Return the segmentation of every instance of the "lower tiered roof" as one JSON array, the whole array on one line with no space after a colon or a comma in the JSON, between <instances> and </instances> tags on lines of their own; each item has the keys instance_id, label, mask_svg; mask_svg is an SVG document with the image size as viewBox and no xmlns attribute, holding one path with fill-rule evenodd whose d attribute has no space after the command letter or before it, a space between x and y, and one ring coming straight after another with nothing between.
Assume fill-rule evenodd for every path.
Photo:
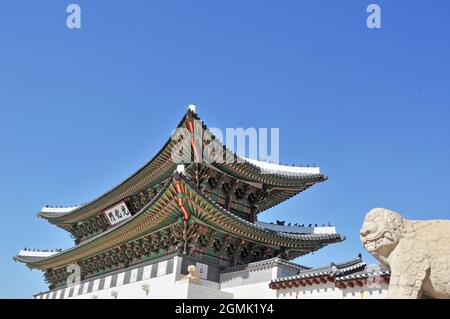
<instances>
[{"instance_id":1,"label":"lower tiered roof","mask_svg":"<svg viewBox=\"0 0 450 319\"><path fill-rule=\"evenodd\" d=\"M280 249L286 252L285 257L291 259L319 249L329 244L342 241L345 237L335 233L334 231L318 233L311 232L299 233L283 231L276 231L260 224L256 224L243 219L228 211L216 203L182 175L174 173L172 178L168 180L157 196L140 211L132 217L117 224L106 231L90 238L76 246L60 252L46 256L39 257L20 254L16 256L15 260L26 263L29 267L44 270L60 267L101 253L139 239L145 236L177 224L181 219L199 224L236 238L252 243Z\"/></svg>"},{"instance_id":2,"label":"lower tiered roof","mask_svg":"<svg viewBox=\"0 0 450 319\"><path fill-rule=\"evenodd\" d=\"M269 200L264 200L258 205L256 213L259 213L284 201L314 185L326 180L326 176L322 174L319 167L299 167L269 163L245 158L239 156L213 137L210 131L197 114L194 108L190 108L183 117L176 128L187 130L193 134L198 134L202 137L212 136L201 140L199 145L192 144L195 152L195 146L204 148L213 141L219 148L224 150L224 158L234 158L232 162L213 161L210 166L236 180L266 186L271 195ZM171 136L157 154L141 168L116 186L97 198L87 203L71 207L54 207L44 206L37 215L64 229L69 229L71 225L86 221L118 202L160 183L167 179L177 166L172 157L177 142ZM184 155L178 159L187 162L191 160Z\"/></svg>"}]
</instances>

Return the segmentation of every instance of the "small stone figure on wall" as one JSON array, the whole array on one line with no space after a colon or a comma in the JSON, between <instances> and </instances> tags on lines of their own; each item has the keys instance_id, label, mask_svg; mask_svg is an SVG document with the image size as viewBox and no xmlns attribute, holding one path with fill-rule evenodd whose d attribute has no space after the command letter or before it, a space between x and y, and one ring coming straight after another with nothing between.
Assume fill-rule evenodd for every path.
<instances>
[{"instance_id":1,"label":"small stone figure on wall","mask_svg":"<svg viewBox=\"0 0 450 319\"><path fill-rule=\"evenodd\" d=\"M188 267L188 272L189 274L184 277L183 280L186 280L190 283L196 284L200 284L200 275L196 267L197 266L191 265L189 266Z\"/></svg>"}]
</instances>

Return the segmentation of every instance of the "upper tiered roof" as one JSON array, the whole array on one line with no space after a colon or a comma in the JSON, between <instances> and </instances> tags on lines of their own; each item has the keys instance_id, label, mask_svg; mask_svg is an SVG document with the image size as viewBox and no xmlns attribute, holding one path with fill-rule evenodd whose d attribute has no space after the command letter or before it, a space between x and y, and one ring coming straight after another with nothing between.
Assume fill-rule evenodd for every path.
<instances>
[{"instance_id":1,"label":"upper tiered roof","mask_svg":"<svg viewBox=\"0 0 450 319\"><path fill-rule=\"evenodd\" d=\"M173 162L171 155L176 142L170 137L161 149L151 160L122 182L97 198L83 205L71 207L52 207L44 206L37 215L52 223L64 228L69 225L84 221L90 218L121 201L145 189L162 182L168 178L176 168L177 164ZM225 156L235 158L236 162L228 163L211 163L209 166L237 180L266 188L271 191L270 199L261 203L258 207L258 212L263 211L303 191L309 187L326 179L318 167L299 167L275 164L244 158L232 152L221 143L216 141L225 151ZM190 107L179 123L177 128L191 129L193 120L201 122L204 130L209 132L207 126L203 123L193 107Z\"/></svg>"}]
</instances>

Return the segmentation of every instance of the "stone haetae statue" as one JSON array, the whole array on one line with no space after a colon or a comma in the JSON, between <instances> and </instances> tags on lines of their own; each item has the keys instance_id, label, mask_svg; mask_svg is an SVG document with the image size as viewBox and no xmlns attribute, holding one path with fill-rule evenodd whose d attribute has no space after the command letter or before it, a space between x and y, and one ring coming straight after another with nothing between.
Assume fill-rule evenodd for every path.
<instances>
[{"instance_id":1,"label":"stone haetae statue","mask_svg":"<svg viewBox=\"0 0 450 319\"><path fill-rule=\"evenodd\" d=\"M200 275L197 269L194 265L190 265L189 267L188 265L188 272L189 274L184 277L183 280L189 281L190 283L199 284L200 284Z\"/></svg>"},{"instance_id":2,"label":"stone haetae statue","mask_svg":"<svg viewBox=\"0 0 450 319\"><path fill-rule=\"evenodd\" d=\"M391 210L380 208L374 208L367 214L360 234L361 240L367 250L384 265L390 269L391 275L388 294L388 298L419 298L423 297L440 298L450 298L450 220L411 221L404 218L399 214Z\"/></svg>"}]
</instances>

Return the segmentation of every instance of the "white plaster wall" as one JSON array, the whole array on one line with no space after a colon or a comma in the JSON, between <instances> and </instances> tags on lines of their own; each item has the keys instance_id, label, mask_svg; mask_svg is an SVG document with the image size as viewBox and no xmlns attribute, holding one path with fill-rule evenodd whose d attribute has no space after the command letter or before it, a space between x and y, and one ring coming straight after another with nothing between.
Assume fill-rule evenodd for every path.
<instances>
[{"instance_id":1,"label":"white plaster wall","mask_svg":"<svg viewBox=\"0 0 450 319\"><path fill-rule=\"evenodd\" d=\"M200 285L190 283L186 280L182 280L183 275L174 276L174 273L169 275L157 277L102 290L71 297L70 299L114 299L112 292L117 293L117 299L233 299L233 294L219 290L219 285L220 284L202 279ZM144 284L148 286L148 294L143 288Z\"/></svg>"},{"instance_id":2,"label":"white plaster wall","mask_svg":"<svg viewBox=\"0 0 450 319\"><path fill-rule=\"evenodd\" d=\"M284 299L333 299L342 298L342 294L340 290L331 282L327 282L326 284L318 284L313 286L301 287L286 289L277 290L277 298Z\"/></svg>"},{"instance_id":3,"label":"white plaster wall","mask_svg":"<svg viewBox=\"0 0 450 319\"><path fill-rule=\"evenodd\" d=\"M375 299L383 299L387 297L388 286L384 284L380 287L375 288L361 287L342 289L335 287L334 283L330 282L314 286L275 290L269 288L269 281L221 289L219 284L212 281L202 280L200 285L190 283L182 279L183 276L171 274L154 278L93 292L71 297L70 299L90 299L94 298L103 299L113 299L112 292L117 292L117 299L234 299L244 299L248 298L261 299ZM149 289L148 293L143 289L143 285L148 285ZM50 298L49 294L43 294L42 299Z\"/></svg>"},{"instance_id":4,"label":"white plaster wall","mask_svg":"<svg viewBox=\"0 0 450 319\"><path fill-rule=\"evenodd\" d=\"M235 287L240 287L246 285L250 285L262 282L266 282L269 283L271 279L276 278L276 267L270 269L258 270L260 271L254 270L246 270L228 274L221 275L220 282L221 280L221 286L222 290Z\"/></svg>"},{"instance_id":5,"label":"white plaster wall","mask_svg":"<svg viewBox=\"0 0 450 319\"><path fill-rule=\"evenodd\" d=\"M354 288L347 288L342 290L342 298L347 299L387 299L388 287L387 285L383 285L381 288L375 289L370 289L366 287L360 288L362 287Z\"/></svg>"},{"instance_id":6,"label":"white plaster wall","mask_svg":"<svg viewBox=\"0 0 450 319\"><path fill-rule=\"evenodd\" d=\"M129 284L123 284L125 272L119 274L116 287L108 288L111 282L111 276L105 278L104 289L98 291L100 279L94 279L92 285L93 291L87 294L88 286L84 285L80 294L73 296L69 299L113 299L115 294L118 299L233 299L244 299L248 298L261 299L359 299L378 299L387 297L388 284L384 283L376 285L342 289L335 287L333 281L312 286L275 290L268 288L271 280L278 277L283 269L279 267L274 267L258 271L242 271L222 276L222 284L202 279L199 286L183 279L185 275L180 274L182 258L174 257L174 273L151 278L149 270L158 265L146 266L143 271L144 280L137 281L137 268L131 271ZM62 294L62 289L36 296L37 299L59 298ZM70 289L65 289L63 298L68 298ZM80 286L76 286L75 292L79 292ZM144 288L148 288L148 292Z\"/></svg>"},{"instance_id":7,"label":"white plaster wall","mask_svg":"<svg viewBox=\"0 0 450 319\"><path fill-rule=\"evenodd\" d=\"M173 274L157 277L123 285L79 295L68 299L90 299L94 298L103 299L114 299L112 293L117 292L117 299L159 299L182 298L186 298L187 294L187 287L175 285ZM148 285L149 290L148 293L143 289L143 285Z\"/></svg>"},{"instance_id":8,"label":"white plaster wall","mask_svg":"<svg viewBox=\"0 0 450 319\"><path fill-rule=\"evenodd\" d=\"M220 289L225 292L232 293L235 299L244 299L248 298L257 299L272 299L276 298L276 290L270 289L269 286L269 281L264 282L239 286L227 288Z\"/></svg>"},{"instance_id":9,"label":"white plaster wall","mask_svg":"<svg viewBox=\"0 0 450 319\"><path fill-rule=\"evenodd\" d=\"M189 299L233 299L234 295L232 293L221 291L217 288L219 287L213 287L215 288L205 286L202 281L202 285L181 283L182 286L183 284L188 287L187 297Z\"/></svg>"}]
</instances>

